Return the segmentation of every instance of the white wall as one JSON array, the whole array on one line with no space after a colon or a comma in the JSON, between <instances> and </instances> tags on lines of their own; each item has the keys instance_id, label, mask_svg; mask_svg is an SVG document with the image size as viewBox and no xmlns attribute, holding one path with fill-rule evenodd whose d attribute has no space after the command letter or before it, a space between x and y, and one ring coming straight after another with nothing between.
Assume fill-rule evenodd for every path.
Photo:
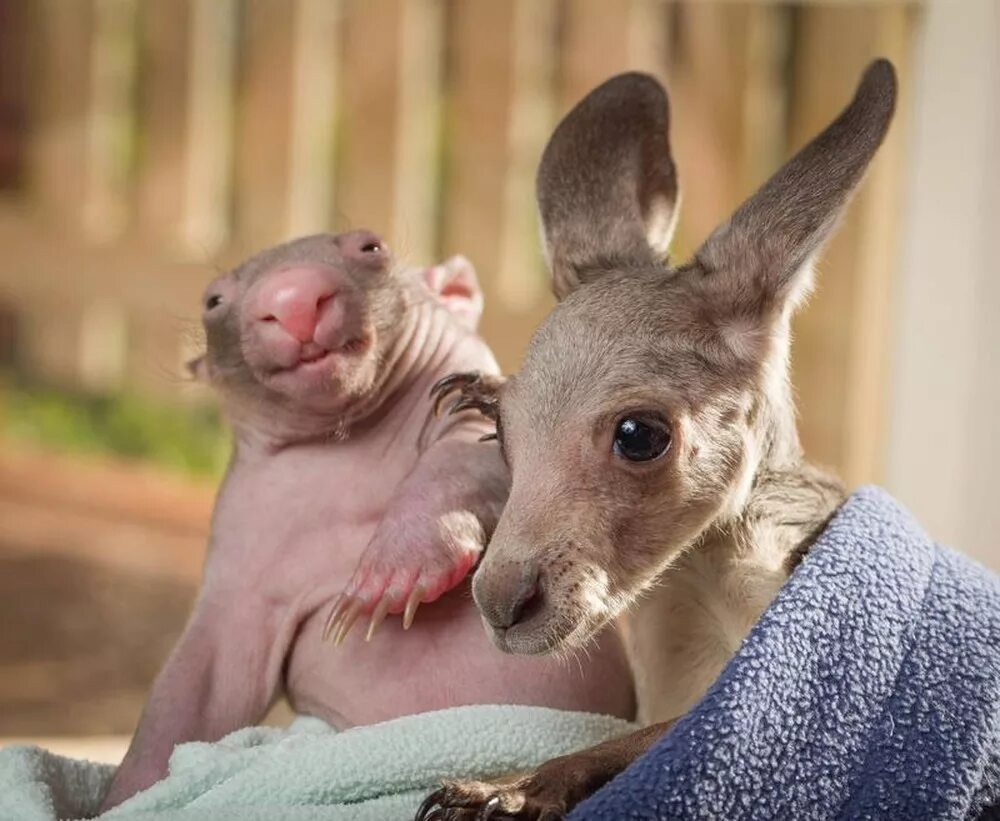
<instances>
[{"instance_id":1,"label":"white wall","mask_svg":"<svg viewBox=\"0 0 1000 821\"><path fill-rule=\"evenodd\" d=\"M916 64L912 131L901 262L897 288L886 479L887 488L911 508L931 534L1000 570L1000 329L1000 39L1000 4L994 0L940 1L925 5Z\"/></svg>"}]
</instances>

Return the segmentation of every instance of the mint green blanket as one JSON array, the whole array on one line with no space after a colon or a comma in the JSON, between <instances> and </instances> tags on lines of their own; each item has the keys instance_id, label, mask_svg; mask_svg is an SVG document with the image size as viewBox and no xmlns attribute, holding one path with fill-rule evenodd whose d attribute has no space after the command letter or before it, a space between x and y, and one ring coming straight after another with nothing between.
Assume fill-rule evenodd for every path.
<instances>
[{"instance_id":1,"label":"mint green blanket","mask_svg":"<svg viewBox=\"0 0 1000 821\"><path fill-rule=\"evenodd\" d=\"M620 719L543 708L492 705L453 708L340 732L315 719L299 718L287 729L254 727L235 732L215 744L189 743L176 748L170 762L170 776L101 817L108 819L156 819L162 821L285 819L292 821L351 821L411 819L422 798L442 779L462 775L481 777L502 775L628 732L634 727ZM91 817L95 811L114 771L111 766L63 758L36 747L20 746L0 750L0 820L45 821Z\"/></svg>"}]
</instances>

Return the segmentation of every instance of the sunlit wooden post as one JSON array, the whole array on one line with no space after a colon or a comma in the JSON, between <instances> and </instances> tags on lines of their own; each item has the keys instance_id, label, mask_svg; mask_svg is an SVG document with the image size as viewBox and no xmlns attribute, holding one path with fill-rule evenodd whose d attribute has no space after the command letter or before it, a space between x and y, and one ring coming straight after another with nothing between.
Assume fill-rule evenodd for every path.
<instances>
[{"instance_id":1,"label":"sunlit wooden post","mask_svg":"<svg viewBox=\"0 0 1000 821\"><path fill-rule=\"evenodd\" d=\"M616 73L629 70L650 72L664 82L670 82L667 73L667 54L673 6L665 0L626 0L610 4L602 0L570 0L565 6L561 55L560 104L565 111L591 89Z\"/></svg>"},{"instance_id":2,"label":"sunlit wooden post","mask_svg":"<svg viewBox=\"0 0 1000 821\"><path fill-rule=\"evenodd\" d=\"M453 5L452 113L449 134L444 245L447 253L463 252L479 267L486 290L486 312L483 329L504 368L514 369L520 360L526 339L551 305L547 279L539 252L533 192L535 167L553 121L552 94L553 48L555 40L556 3L524 0L508 3L474 0Z\"/></svg>"},{"instance_id":3,"label":"sunlit wooden post","mask_svg":"<svg viewBox=\"0 0 1000 821\"><path fill-rule=\"evenodd\" d=\"M185 199L182 228L184 245L193 252L210 258L230 237L233 176L233 146L238 7L236 0L191 0L191 48L188 72L188 119L183 138L185 142L185 167L183 173Z\"/></svg>"},{"instance_id":4,"label":"sunlit wooden post","mask_svg":"<svg viewBox=\"0 0 1000 821\"><path fill-rule=\"evenodd\" d=\"M369 0L346 5L344 45L342 113L337 134L343 139L338 158L338 186L334 224L338 229L368 227L385 234L400 257L411 263L428 263L435 250L438 207L436 195L438 163L441 50L436 44L440 43L443 14L441 0Z\"/></svg>"},{"instance_id":5,"label":"sunlit wooden post","mask_svg":"<svg viewBox=\"0 0 1000 821\"><path fill-rule=\"evenodd\" d=\"M329 229L332 223L332 209L335 198L334 170L341 47L340 23L344 13L342 0L300 0L295 4L291 115L290 158L287 211L285 229L286 235L297 236Z\"/></svg>"},{"instance_id":6,"label":"sunlit wooden post","mask_svg":"<svg viewBox=\"0 0 1000 821\"><path fill-rule=\"evenodd\" d=\"M672 101L671 132L683 199L675 251L683 258L783 160L785 143L785 67L789 46L791 11L776 5L699 3L679 6L675 19L668 81Z\"/></svg>"},{"instance_id":7,"label":"sunlit wooden post","mask_svg":"<svg viewBox=\"0 0 1000 821\"><path fill-rule=\"evenodd\" d=\"M189 92L193 59L193 0L175 0L168 3L143 3L140 16L141 81L138 103L138 126L136 226L143 238L167 248L180 250L186 200L186 177L188 140L184 138L191 127L191 101Z\"/></svg>"},{"instance_id":8,"label":"sunlit wooden post","mask_svg":"<svg viewBox=\"0 0 1000 821\"><path fill-rule=\"evenodd\" d=\"M235 235L247 253L285 238L290 192L291 151L293 128L294 85L297 3L277 3L272 0L243 0L241 38L238 51L238 66L235 168Z\"/></svg>"},{"instance_id":9,"label":"sunlit wooden post","mask_svg":"<svg viewBox=\"0 0 1000 821\"><path fill-rule=\"evenodd\" d=\"M90 132L94 100L92 43L96 26L96 8L92 0L76 0L66 3L50 0L36 4L31 13L31 74L37 78L30 99L30 126L32 137L28 150L26 181L34 209L59 230L75 235L83 233L91 156ZM32 275L27 257L14 261L10 286L19 298L19 358L24 366L48 378L75 386L81 385L81 343L85 330L82 306L68 295L57 279L49 282L46 290L29 293L18 287L17 279Z\"/></svg>"},{"instance_id":10,"label":"sunlit wooden post","mask_svg":"<svg viewBox=\"0 0 1000 821\"><path fill-rule=\"evenodd\" d=\"M33 8L31 18L32 62L30 69L35 79L31 96L31 140L28 161L27 181L32 199L63 230L80 230L86 193L89 124L92 99L92 40L95 14L92 0L39 0Z\"/></svg>"},{"instance_id":11,"label":"sunlit wooden post","mask_svg":"<svg viewBox=\"0 0 1000 821\"><path fill-rule=\"evenodd\" d=\"M809 457L835 467L849 484L881 479L884 457L886 398L892 310L891 299L898 236L899 202L908 90L904 83L894 124L838 231L821 258L817 272L818 292L795 322L793 379L798 395L802 437ZM871 5L823 8L810 6L799 11L790 140L796 149L826 125L851 98L863 67L877 55L890 57L904 78L908 73L913 9L902 6Z\"/></svg>"}]
</instances>

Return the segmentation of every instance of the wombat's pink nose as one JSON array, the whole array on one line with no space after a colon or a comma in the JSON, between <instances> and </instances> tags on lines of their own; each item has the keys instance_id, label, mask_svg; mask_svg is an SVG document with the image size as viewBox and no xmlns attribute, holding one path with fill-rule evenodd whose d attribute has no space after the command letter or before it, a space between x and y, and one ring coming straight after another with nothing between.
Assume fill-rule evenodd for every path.
<instances>
[{"instance_id":1,"label":"wombat's pink nose","mask_svg":"<svg viewBox=\"0 0 1000 821\"><path fill-rule=\"evenodd\" d=\"M271 274L258 291L255 301L255 317L262 322L277 322L291 335L303 343L312 340L323 309L336 292L329 273L320 268L304 267L295 267Z\"/></svg>"}]
</instances>

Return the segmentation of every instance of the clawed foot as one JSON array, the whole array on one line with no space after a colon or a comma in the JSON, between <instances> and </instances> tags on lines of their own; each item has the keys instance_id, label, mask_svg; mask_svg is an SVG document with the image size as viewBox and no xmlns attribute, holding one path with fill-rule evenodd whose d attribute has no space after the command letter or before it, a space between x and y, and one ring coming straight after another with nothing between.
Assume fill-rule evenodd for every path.
<instances>
[{"instance_id":1,"label":"clawed foot","mask_svg":"<svg viewBox=\"0 0 1000 821\"><path fill-rule=\"evenodd\" d=\"M560 784L540 783L534 776L526 776L505 784L474 781L450 781L425 799L415 817L415 821L499 821L503 819L516 819L520 821L556 821L564 818L568 810L565 791Z\"/></svg>"},{"instance_id":2,"label":"clawed foot","mask_svg":"<svg viewBox=\"0 0 1000 821\"><path fill-rule=\"evenodd\" d=\"M454 543L444 548L439 546L428 549L410 548L401 557L395 549L367 551L347 587L334 602L324 626L323 640L332 639L335 645L340 645L361 617L369 617L365 638L370 641L376 630L388 615L402 614L404 630L411 628L419 604L432 602L462 582L470 572L478 557L478 546L465 549Z\"/></svg>"},{"instance_id":3,"label":"clawed foot","mask_svg":"<svg viewBox=\"0 0 1000 821\"><path fill-rule=\"evenodd\" d=\"M435 516L415 512L411 504L401 503L394 515L388 515L379 526L363 554L351 579L330 610L323 631L323 638L333 640L336 646L342 643L356 622L364 616L369 618L366 640L370 640L381 623L391 614L403 614L403 629L410 629L419 604L433 602L467 578L481 554L485 540L484 529L478 517L469 510L459 510Z\"/></svg>"},{"instance_id":4,"label":"clawed foot","mask_svg":"<svg viewBox=\"0 0 1000 821\"><path fill-rule=\"evenodd\" d=\"M459 394L446 409L448 414L455 414L468 409L478 410L485 417L495 422L498 418L499 390L504 381L503 377L487 375L477 372L452 374L438 381L432 388L431 397L434 401L434 413L440 414L445 401L454 394ZM491 436L483 438L496 438Z\"/></svg>"}]
</instances>

